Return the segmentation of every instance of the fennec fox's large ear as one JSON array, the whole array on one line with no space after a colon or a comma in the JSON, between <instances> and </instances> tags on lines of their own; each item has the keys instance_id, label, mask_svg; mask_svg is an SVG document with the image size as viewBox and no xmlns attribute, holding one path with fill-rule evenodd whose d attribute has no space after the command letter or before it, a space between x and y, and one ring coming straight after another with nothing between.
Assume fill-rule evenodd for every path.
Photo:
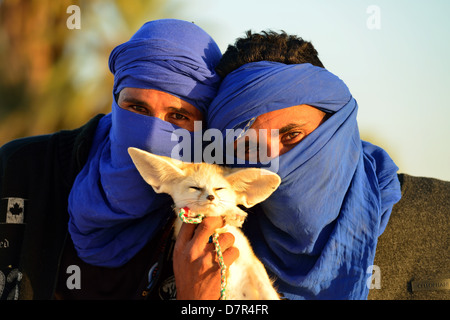
<instances>
[{"instance_id":1,"label":"fennec fox's large ear","mask_svg":"<svg viewBox=\"0 0 450 320\"><path fill-rule=\"evenodd\" d=\"M185 177L182 168L183 164L181 161L162 156L157 155L135 148L131 147L127 149L130 156L137 169L145 181L153 188L156 193L169 193L170 189L170 182L178 178Z\"/></svg>"},{"instance_id":2,"label":"fennec fox's large ear","mask_svg":"<svg viewBox=\"0 0 450 320\"><path fill-rule=\"evenodd\" d=\"M225 177L235 191L238 197L237 204L241 204L247 207L251 207L266 199L277 189L281 182L281 178L276 174L267 170L259 168L249 168L245 169L232 169L230 174Z\"/></svg>"}]
</instances>

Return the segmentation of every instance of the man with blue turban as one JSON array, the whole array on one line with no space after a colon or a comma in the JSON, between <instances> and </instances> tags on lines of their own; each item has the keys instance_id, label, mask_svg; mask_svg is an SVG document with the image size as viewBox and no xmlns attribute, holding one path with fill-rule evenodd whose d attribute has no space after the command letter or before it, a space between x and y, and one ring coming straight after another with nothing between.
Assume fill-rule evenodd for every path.
<instances>
[{"instance_id":1,"label":"man with blue turban","mask_svg":"<svg viewBox=\"0 0 450 320\"><path fill-rule=\"evenodd\" d=\"M208 112L208 122L211 127L222 130L239 128L243 125L251 129L278 129L278 136L266 138L278 151L267 149L278 160L277 171L282 180L278 189L249 216L246 231L259 258L276 277L279 290L289 297L336 299L361 299L367 296L366 271L373 263L377 239L384 229L393 206L400 198L400 187L396 173L398 168L383 150L360 140L356 119L358 105L343 82L325 69L308 64L286 64L268 61L261 61L247 64L229 74L224 80L217 95ZM327 120L323 121L325 114L329 115ZM278 139L274 144L270 139Z\"/></svg>"},{"instance_id":2,"label":"man with blue turban","mask_svg":"<svg viewBox=\"0 0 450 320\"><path fill-rule=\"evenodd\" d=\"M54 297L62 299L84 299L135 298L158 295L155 282L161 278L161 270L172 270L172 264L162 265L167 259L167 247L173 214L169 195L155 194L139 175L127 152L128 147L136 147L161 155L169 156L177 142L171 139L172 131L181 128L194 132L194 122L203 120L207 109L216 93L220 80L214 69L221 57L219 47L208 34L193 23L172 19L163 19L146 23L126 42L116 47L110 55L109 66L114 76L112 112L104 116L100 115L81 128L73 131L64 131L51 135L21 139L6 144L0 151L1 238L8 239L8 249L0 252L0 277L3 273L10 280L1 282L0 298L49 299ZM184 228L184 247L206 233L207 237L223 222L218 219L206 223L195 232L191 225ZM217 286L220 287L220 268L212 262L213 245L201 240L204 249L205 245L211 249L206 258L215 269ZM237 257L236 250L230 249L233 257L227 257L229 264ZM224 249L232 246L232 240L221 242ZM14 220L8 218L14 214Z\"/></svg>"},{"instance_id":3,"label":"man with blue turban","mask_svg":"<svg viewBox=\"0 0 450 320\"><path fill-rule=\"evenodd\" d=\"M282 179L281 185L270 197L251 212L245 225L245 232L249 237L256 254L276 280L275 285L284 297L292 299L365 299L368 293L366 271L373 263L377 239L385 227L393 206L401 197L396 165L382 149L360 140L356 118L358 106L344 82L322 67L306 63L289 63L265 60L246 63L229 72L222 82L218 94L208 110L208 126L221 130L225 138L231 129L256 130L258 141L256 150L266 149L273 160L277 160L277 166L271 167ZM244 159L249 160L252 149L247 147ZM241 143L242 137L233 142L236 147ZM260 148L263 142L267 140L267 148Z\"/></svg>"},{"instance_id":4,"label":"man with blue turban","mask_svg":"<svg viewBox=\"0 0 450 320\"><path fill-rule=\"evenodd\" d=\"M358 104L343 81L325 69L312 44L296 36L273 32L253 33L249 31L225 52L216 70L224 79L214 100L208 110L208 126L222 131L226 143L230 142L233 157L227 154L228 164L268 166L260 159L265 158L277 163L268 169L278 172L282 179L281 185L265 202L250 210L244 229L257 255L274 278L277 289L286 299L367 299L370 288L372 299L445 299L448 295L443 288L448 288L448 240L450 183L427 178L419 178L397 173L398 168L384 150L360 139L356 120ZM239 145L244 145L244 154L239 153ZM229 140L230 132L238 139Z\"/></svg>"}]
</instances>

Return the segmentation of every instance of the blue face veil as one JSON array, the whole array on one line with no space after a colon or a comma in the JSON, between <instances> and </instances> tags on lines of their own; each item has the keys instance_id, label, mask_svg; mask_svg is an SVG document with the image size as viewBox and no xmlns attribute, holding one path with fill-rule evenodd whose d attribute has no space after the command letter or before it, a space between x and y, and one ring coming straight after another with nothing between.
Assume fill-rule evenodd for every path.
<instances>
[{"instance_id":1,"label":"blue face veil","mask_svg":"<svg viewBox=\"0 0 450 320\"><path fill-rule=\"evenodd\" d=\"M171 199L168 195L156 194L144 181L140 176L127 152L128 147L136 147L160 155L169 156L178 141L172 141L172 132L180 127L159 119L134 113L120 108L113 97L112 112L101 119L96 132L87 162L77 177L71 191L69 198L69 231L75 247L80 258L93 265L109 267L118 267L130 260L173 216ZM198 26L185 21L170 19L163 19L149 22L143 25L129 41L116 47L110 55L109 66L114 76L114 97L125 87L159 90L178 97L190 103L204 113L215 95L220 81L214 70L221 56L220 50L212 38Z\"/></svg>"},{"instance_id":2,"label":"blue face veil","mask_svg":"<svg viewBox=\"0 0 450 320\"><path fill-rule=\"evenodd\" d=\"M296 299L367 299L371 273L378 236L384 231L393 206L401 197L399 182L396 173L398 168L385 151L360 139L356 118L358 106L345 84L336 76L324 69L307 64L292 65L263 61L245 65L231 73L224 79L217 95L208 111L208 127L220 129L225 137L226 129L248 128L255 117L268 112L302 104L310 105L330 114L330 118L288 152L278 157L278 173L282 179L280 187L264 202L252 210L244 227L256 254L277 279L276 284L285 297Z\"/></svg>"}]
</instances>

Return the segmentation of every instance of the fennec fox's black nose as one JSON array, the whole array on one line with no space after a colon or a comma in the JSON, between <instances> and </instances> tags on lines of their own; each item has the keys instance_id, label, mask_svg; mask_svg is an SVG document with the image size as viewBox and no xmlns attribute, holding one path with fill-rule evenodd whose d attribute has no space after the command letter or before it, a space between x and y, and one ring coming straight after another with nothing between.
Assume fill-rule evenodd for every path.
<instances>
[{"instance_id":1,"label":"fennec fox's black nose","mask_svg":"<svg viewBox=\"0 0 450 320\"><path fill-rule=\"evenodd\" d=\"M215 196L214 198L214 195L208 195L206 198L211 201L214 200Z\"/></svg>"}]
</instances>

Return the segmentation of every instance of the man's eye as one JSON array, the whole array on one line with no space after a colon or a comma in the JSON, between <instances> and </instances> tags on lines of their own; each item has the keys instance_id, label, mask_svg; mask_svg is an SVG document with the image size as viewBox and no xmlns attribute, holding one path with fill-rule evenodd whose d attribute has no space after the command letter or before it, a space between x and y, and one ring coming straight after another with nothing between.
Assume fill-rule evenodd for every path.
<instances>
[{"instance_id":1,"label":"man's eye","mask_svg":"<svg viewBox=\"0 0 450 320\"><path fill-rule=\"evenodd\" d=\"M138 113L145 114L147 113L147 109L143 107L135 105L131 105L133 106L129 106L129 108Z\"/></svg>"},{"instance_id":2,"label":"man's eye","mask_svg":"<svg viewBox=\"0 0 450 320\"><path fill-rule=\"evenodd\" d=\"M295 143L301 140L303 136L303 133L301 132L295 131L293 132L289 132L284 135L283 136L281 140L282 143L286 144L290 144Z\"/></svg>"},{"instance_id":3,"label":"man's eye","mask_svg":"<svg viewBox=\"0 0 450 320\"><path fill-rule=\"evenodd\" d=\"M172 113L172 118L176 120L190 120L187 117L179 113L174 113L173 115Z\"/></svg>"}]
</instances>

